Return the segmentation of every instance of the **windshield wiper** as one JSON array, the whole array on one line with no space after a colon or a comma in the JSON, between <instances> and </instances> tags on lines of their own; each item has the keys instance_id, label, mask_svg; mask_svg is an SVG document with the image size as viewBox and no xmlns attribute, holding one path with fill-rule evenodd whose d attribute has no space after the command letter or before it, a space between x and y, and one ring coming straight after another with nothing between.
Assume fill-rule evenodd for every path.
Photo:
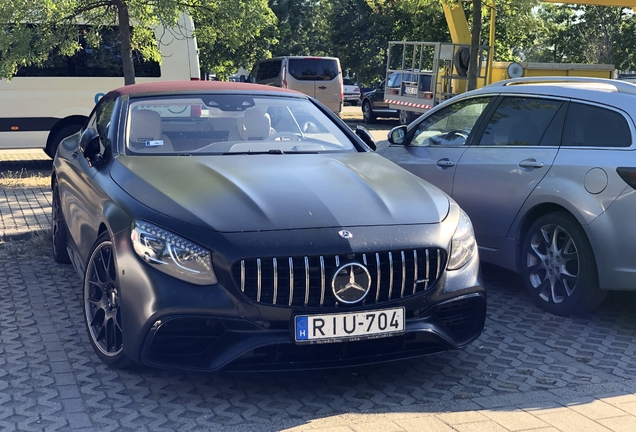
<instances>
[{"instance_id":1,"label":"windshield wiper","mask_svg":"<svg viewBox=\"0 0 636 432\"><path fill-rule=\"evenodd\" d=\"M271 149L267 151L251 151L231 152L233 151L223 153L223 155L248 155L269 154L284 154L286 153L279 149Z\"/></svg>"}]
</instances>

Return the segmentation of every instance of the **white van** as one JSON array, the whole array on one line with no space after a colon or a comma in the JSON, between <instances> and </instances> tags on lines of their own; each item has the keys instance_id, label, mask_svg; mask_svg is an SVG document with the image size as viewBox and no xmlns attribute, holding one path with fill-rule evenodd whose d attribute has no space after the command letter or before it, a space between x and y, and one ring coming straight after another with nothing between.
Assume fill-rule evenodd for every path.
<instances>
[{"instance_id":1,"label":"white van","mask_svg":"<svg viewBox=\"0 0 636 432\"><path fill-rule=\"evenodd\" d=\"M74 57L64 57L53 52L41 67L32 66L20 68L16 76L9 80L0 80L0 149L42 148L52 158L60 141L80 129L100 97L109 91L124 84L118 36L116 26L99 31L102 39L99 47L93 48L85 45ZM200 74L197 45L192 33L194 28L191 18L182 16L176 29L157 28L155 32L163 58L161 64L154 61L145 61L133 52L136 82L149 82L163 80L199 80ZM80 44L84 42L82 32L87 26L79 25Z\"/></svg>"},{"instance_id":2,"label":"white van","mask_svg":"<svg viewBox=\"0 0 636 432\"><path fill-rule=\"evenodd\" d=\"M344 97L342 73L339 59L334 57L319 57L285 56L258 61L254 66L248 78L249 82L275 86L295 90L315 98L335 113L341 115Z\"/></svg>"}]
</instances>

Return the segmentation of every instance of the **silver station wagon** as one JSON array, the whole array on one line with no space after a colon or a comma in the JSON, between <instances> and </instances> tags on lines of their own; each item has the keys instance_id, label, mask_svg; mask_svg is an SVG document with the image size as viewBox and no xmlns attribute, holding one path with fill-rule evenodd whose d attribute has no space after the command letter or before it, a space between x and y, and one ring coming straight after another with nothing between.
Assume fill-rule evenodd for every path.
<instances>
[{"instance_id":1,"label":"silver station wagon","mask_svg":"<svg viewBox=\"0 0 636 432\"><path fill-rule=\"evenodd\" d=\"M409 125L396 127L389 134L389 147L378 149L384 156L448 193L467 212L473 223L482 261L494 264L521 273L530 294L543 309L561 315L589 312L600 305L609 290L636 290L636 224L633 219L636 208L636 146L634 142L636 110L636 85L615 80L563 77L535 77L502 81L454 98L438 106Z\"/></svg>"}]
</instances>

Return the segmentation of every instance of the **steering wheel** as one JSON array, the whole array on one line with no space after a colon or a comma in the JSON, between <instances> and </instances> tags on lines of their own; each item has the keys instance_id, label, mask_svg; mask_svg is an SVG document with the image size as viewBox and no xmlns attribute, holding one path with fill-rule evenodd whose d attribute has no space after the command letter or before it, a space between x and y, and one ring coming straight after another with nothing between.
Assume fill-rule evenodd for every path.
<instances>
[{"instance_id":1,"label":"steering wheel","mask_svg":"<svg viewBox=\"0 0 636 432\"><path fill-rule=\"evenodd\" d=\"M443 139L446 140L451 140L456 136L458 136L464 138L464 140L467 140L470 133L469 131L459 129L455 129L450 131L444 135Z\"/></svg>"},{"instance_id":2,"label":"steering wheel","mask_svg":"<svg viewBox=\"0 0 636 432\"><path fill-rule=\"evenodd\" d=\"M277 132L271 135L266 139L270 140L289 141L300 141L299 137L294 133L290 132L283 131L281 132Z\"/></svg>"}]
</instances>

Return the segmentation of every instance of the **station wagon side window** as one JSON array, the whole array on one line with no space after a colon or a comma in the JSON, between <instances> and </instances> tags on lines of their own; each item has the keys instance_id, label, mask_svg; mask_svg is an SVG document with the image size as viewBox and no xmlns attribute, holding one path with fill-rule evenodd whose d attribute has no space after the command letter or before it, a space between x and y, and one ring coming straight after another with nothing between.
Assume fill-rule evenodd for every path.
<instances>
[{"instance_id":1,"label":"station wagon side window","mask_svg":"<svg viewBox=\"0 0 636 432\"><path fill-rule=\"evenodd\" d=\"M477 123L478 120L493 97L477 97L479 98L466 99L449 105L427 118L419 124L410 143L411 146L425 146L429 145L436 146L462 146L466 144L468 137Z\"/></svg>"},{"instance_id":2,"label":"station wagon side window","mask_svg":"<svg viewBox=\"0 0 636 432\"><path fill-rule=\"evenodd\" d=\"M551 145L558 146L560 142L542 141L545 134L565 102L558 100L524 97L504 97L490 118L481 138L478 142L480 146L528 146Z\"/></svg>"},{"instance_id":3,"label":"station wagon side window","mask_svg":"<svg viewBox=\"0 0 636 432\"><path fill-rule=\"evenodd\" d=\"M593 105L571 102L568 111L565 122L563 142L562 146L605 147L630 147L632 143L632 138L630 128L624 116L616 111Z\"/></svg>"}]
</instances>

